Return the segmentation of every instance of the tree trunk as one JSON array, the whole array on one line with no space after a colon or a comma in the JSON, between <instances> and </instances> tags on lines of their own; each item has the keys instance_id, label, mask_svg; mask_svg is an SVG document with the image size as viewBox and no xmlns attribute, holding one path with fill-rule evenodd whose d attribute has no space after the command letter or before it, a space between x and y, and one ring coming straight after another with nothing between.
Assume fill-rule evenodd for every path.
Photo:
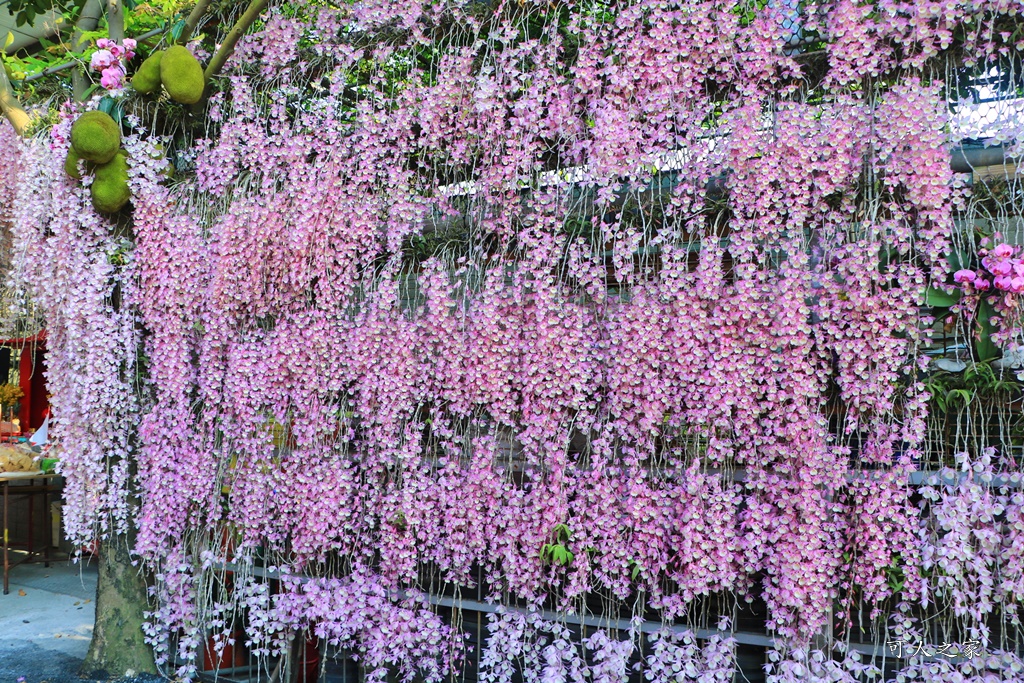
<instances>
[{"instance_id":1,"label":"tree trunk","mask_svg":"<svg viewBox=\"0 0 1024 683\"><path fill-rule=\"evenodd\" d=\"M119 44L123 42L125 36L124 15L124 9L122 0L107 0L108 38Z\"/></svg>"},{"instance_id":2,"label":"tree trunk","mask_svg":"<svg viewBox=\"0 0 1024 683\"><path fill-rule=\"evenodd\" d=\"M87 42L82 34L95 30L103 13L103 7L100 0L86 0L81 10L71 42L72 52L83 52ZM88 83L84 73L83 67L76 67L72 74L72 86L74 101L83 102Z\"/></svg>"},{"instance_id":3,"label":"tree trunk","mask_svg":"<svg viewBox=\"0 0 1024 683\"><path fill-rule=\"evenodd\" d=\"M127 677L145 673L158 674L151 648L145 643L142 628L144 613L148 606L147 584L138 566L132 566L129 548L133 538L115 535L102 546L100 555L96 602L96 616L91 644L81 670L81 676L99 679Z\"/></svg>"}]
</instances>

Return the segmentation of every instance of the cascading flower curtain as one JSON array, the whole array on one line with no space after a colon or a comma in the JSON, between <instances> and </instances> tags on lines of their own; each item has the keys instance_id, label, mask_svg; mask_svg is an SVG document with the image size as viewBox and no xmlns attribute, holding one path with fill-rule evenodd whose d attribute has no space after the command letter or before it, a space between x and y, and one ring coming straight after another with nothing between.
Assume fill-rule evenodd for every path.
<instances>
[{"instance_id":1,"label":"cascading flower curtain","mask_svg":"<svg viewBox=\"0 0 1024 683\"><path fill-rule=\"evenodd\" d=\"M129 250L60 171L68 144L66 123L48 141L20 147L23 207L14 218L16 237L47 257L26 261L26 276L49 316L56 430L64 441L77 538L139 495L137 551L156 574L150 636L166 670L192 677L209 632L226 639L241 625L255 655L277 656L310 633L353 652L373 678L440 680L468 664L459 619L437 610L430 596L471 591L500 606L478 659L485 680L625 681L634 671L652 681L726 681L737 668L735 636L754 613L772 640L767 668L770 681L852 680L899 671L910 680L1020 680L1020 469L1010 437L936 464L928 457L930 290L952 291L951 254L972 216L971 189L950 170L952 75L1002 68L1019 91L1024 19L1016 2L848 1L791 4L725 1L358 3L335 8L289 3L241 42L197 139L168 141L182 177L166 182L158 136L127 130L133 200ZM932 648L911 658L883 645ZM977 328L961 325L966 347Z\"/></svg>"}]
</instances>

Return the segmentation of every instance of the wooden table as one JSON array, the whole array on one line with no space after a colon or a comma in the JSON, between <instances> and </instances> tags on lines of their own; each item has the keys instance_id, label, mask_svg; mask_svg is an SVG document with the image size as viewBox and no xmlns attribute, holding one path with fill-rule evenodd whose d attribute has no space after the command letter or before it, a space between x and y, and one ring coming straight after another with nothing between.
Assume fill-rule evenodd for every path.
<instances>
[{"instance_id":1,"label":"wooden table","mask_svg":"<svg viewBox=\"0 0 1024 683\"><path fill-rule=\"evenodd\" d=\"M11 568L24 563L45 562L48 567L51 560L52 528L49 521L45 524L46 532L46 542L44 550L38 551L34 545L34 508L32 504L36 496L43 495L44 519L50 494L60 491L60 486L45 480L52 480L60 475L46 474L41 471L33 472L0 472L0 487L2 487L3 527L2 545L3 565L3 594L9 594L9 573ZM9 504L10 498L27 498L29 514L27 543L18 545L26 548L27 554L16 562L10 562L9 551L11 545L9 537ZM11 492L11 481L28 480L27 485L17 486ZM40 479L40 485L33 482Z\"/></svg>"}]
</instances>

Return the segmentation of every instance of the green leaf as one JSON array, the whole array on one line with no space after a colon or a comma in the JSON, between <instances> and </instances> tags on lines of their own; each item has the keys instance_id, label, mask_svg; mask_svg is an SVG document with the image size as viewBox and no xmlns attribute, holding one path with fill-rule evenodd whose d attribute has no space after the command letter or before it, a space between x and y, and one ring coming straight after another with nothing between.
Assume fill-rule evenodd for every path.
<instances>
[{"instance_id":1,"label":"green leaf","mask_svg":"<svg viewBox=\"0 0 1024 683\"><path fill-rule=\"evenodd\" d=\"M976 349L979 361L984 362L998 358L1001 354L999 347L992 341L991 337L992 333L996 331L994 326L991 322L991 318L995 315L995 311L987 300L983 300L979 306L977 315L980 335L976 345Z\"/></svg>"},{"instance_id":2,"label":"green leaf","mask_svg":"<svg viewBox=\"0 0 1024 683\"><path fill-rule=\"evenodd\" d=\"M947 255L947 260L950 266L951 271L955 272L959 270L971 268L971 257L969 253L965 251L961 251L951 250Z\"/></svg>"},{"instance_id":3,"label":"green leaf","mask_svg":"<svg viewBox=\"0 0 1024 683\"><path fill-rule=\"evenodd\" d=\"M964 382L970 382L978 376L979 372L979 366L975 365L971 365L966 368L963 375Z\"/></svg>"},{"instance_id":4,"label":"green leaf","mask_svg":"<svg viewBox=\"0 0 1024 683\"><path fill-rule=\"evenodd\" d=\"M4 49L5 50L13 43L15 38L13 32L9 31L5 40Z\"/></svg>"},{"instance_id":5,"label":"green leaf","mask_svg":"<svg viewBox=\"0 0 1024 683\"><path fill-rule=\"evenodd\" d=\"M172 43L177 41L181 35L183 30L185 26L185 21L186 20L182 19L174 23L170 31L170 38Z\"/></svg>"},{"instance_id":6,"label":"green leaf","mask_svg":"<svg viewBox=\"0 0 1024 683\"><path fill-rule=\"evenodd\" d=\"M899 251L893 247L882 246L879 251L879 271L883 273L888 269L891 264L896 263L899 257Z\"/></svg>"},{"instance_id":7,"label":"green leaf","mask_svg":"<svg viewBox=\"0 0 1024 683\"><path fill-rule=\"evenodd\" d=\"M961 401L965 405L969 403L973 399L974 393L965 389L954 389L949 391L946 395L945 401L943 401L943 405L950 405L957 401Z\"/></svg>"},{"instance_id":8,"label":"green leaf","mask_svg":"<svg viewBox=\"0 0 1024 683\"><path fill-rule=\"evenodd\" d=\"M109 114L115 121L120 123L122 119L123 115L122 107L120 102L108 96L104 96L100 101L98 107L99 110Z\"/></svg>"},{"instance_id":9,"label":"green leaf","mask_svg":"<svg viewBox=\"0 0 1024 683\"><path fill-rule=\"evenodd\" d=\"M976 364L966 370L964 374L965 381L970 383L973 388L978 388L983 389L988 388L998 380L992 367L987 364Z\"/></svg>"},{"instance_id":10,"label":"green leaf","mask_svg":"<svg viewBox=\"0 0 1024 683\"><path fill-rule=\"evenodd\" d=\"M960 299L960 292L958 291L951 294L935 287L929 287L926 293L925 301L927 306L934 307L948 308L958 303Z\"/></svg>"}]
</instances>

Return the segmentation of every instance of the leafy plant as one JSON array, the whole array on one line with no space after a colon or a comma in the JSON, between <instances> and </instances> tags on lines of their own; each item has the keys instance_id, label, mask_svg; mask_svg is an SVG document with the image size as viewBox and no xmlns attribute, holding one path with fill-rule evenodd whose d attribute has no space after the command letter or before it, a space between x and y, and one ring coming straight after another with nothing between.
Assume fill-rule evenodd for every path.
<instances>
[{"instance_id":1,"label":"leafy plant","mask_svg":"<svg viewBox=\"0 0 1024 683\"><path fill-rule=\"evenodd\" d=\"M978 396L1011 395L1020 393L1021 385L1012 379L1008 379L1001 373L997 373L990 363L972 363L962 372L957 373L941 371L934 373L926 383L926 388L939 411L943 413L957 406L965 406Z\"/></svg>"},{"instance_id":2,"label":"leafy plant","mask_svg":"<svg viewBox=\"0 0 1024 683\"><path fill-rule=\"evenodd\" d=\"M631 580L636 580L642 571L643 567L641 563L633 558L629 564L631 568L630 577L631 575Z\"/></svg>"},{"instance_id":3,"label":"leafy plant","mask_svg":"<svg viewBox=\"0 0 1024 683\"><path fill-rule=\"evenodd\" d=\"M1017 393L1022 389L1018 383L1005 379L1001 373L997 373L990 364L980 363L969 366L964 372L964 381L967 387L980 394Z\"/></svg>"},{"instance_id":4,"label":"leafy plant","mask_svg":"<svg viewBox=\"0 0 1024 683\"><path fill-rule=\"evenodd\" d=\"M893 553L891 557L891 562L884 570L888 586L891 592L895 595L899 594L903 589L906 578L903 566L903 557L898 553Z\"/></svg>"},{"instance_id":5,"label":"leafy plant","mask_svg":"<svg viewBox=\"0 0 1024 683\"><path fill-rule=\"evenodd\" d=\"M552 531L552 537L554 542L545 544L540 551L540 556L542 560L559 566L567 566L574 560L574 554L568 549L567 545L571 540L571 532L567 525L563 524L557 524Z\"/></svg>"},{"instance_id":6,"label":"leafy plant","mask_svg":"<svg viewBox=\"0 0 1024 683\"><path fill-rule=\"evenodd\" d=\"M5 407L15 405L20 399L24 397L24 392L18 385L8 383L0 385L0 405L5 406Z\"/></svg>"},{"instance_id":7,"label":"leafy plant","mask_svg":"<svg viewBox=\"0 0 1024 683\"><path fill-rule=\"evenodd\" d=\"M37 17L53 10L68 13L80 9L85 4L85 0L75 0L71 2L54 2L50 0L7 0L7 9L15 18L17 26L31 25L35 22Z\"/></svg>"}]
</instances>

